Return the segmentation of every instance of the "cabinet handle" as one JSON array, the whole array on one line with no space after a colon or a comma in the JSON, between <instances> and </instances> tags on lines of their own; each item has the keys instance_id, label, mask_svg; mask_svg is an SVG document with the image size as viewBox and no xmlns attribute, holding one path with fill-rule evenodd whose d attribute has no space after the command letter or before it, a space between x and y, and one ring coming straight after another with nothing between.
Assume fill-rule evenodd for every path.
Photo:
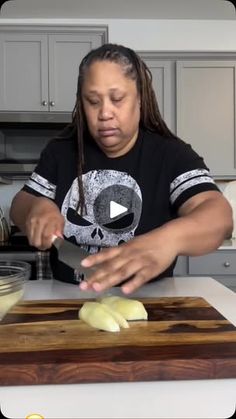
<instances>
[{"instance_id":1,"label":"cabinet handle","mask_svg":"<svg viewBox=\"0 0 236 419\"><path fill-rule=\"evenodd\" d=\"M50 106L54 107L55 106L55 102L54 101L50 101Z\"/></svg>"},{"instance_id":2,"label":"cabinet handle","mask_svg":"<svg viewBox=\"0 0 236 419\"><path fill-rule=\"evenodd\" d=\"M42 105L44 106L48 106L48 102L44 100L43 102L42 100Z\"/></svg>"},{"instance_id":3,"label":"cabinet handle","mask_svg":"<svg viewBox=\"0 0 236 419\"><path fill-rule=\"evenodd\" d=\"M227 262L224 262L223 266L227 268L228 267L230 267L230 262L226 261Z\"/></svg>"}]
</instances>

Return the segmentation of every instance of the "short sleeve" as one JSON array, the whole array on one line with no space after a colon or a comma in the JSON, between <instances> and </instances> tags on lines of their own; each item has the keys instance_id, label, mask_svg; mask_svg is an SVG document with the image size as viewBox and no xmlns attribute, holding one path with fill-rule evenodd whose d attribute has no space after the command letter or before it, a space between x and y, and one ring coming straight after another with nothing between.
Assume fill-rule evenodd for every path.
<instances>
[{"instance_id":1,"label":"short sleeve","mask_svg":"<svg viewBox=\"0 0 236 419\"><path fill-rule=\"evenodd\" d=\"M53 139L44 149L41 154L39 161L34 171L24 185L23 190L36 196L40 196L48 198L54 200L55 198L57 183L57 168L55 148L55 142Z\"/></svg>"},{"instance_id":2,"label":"short sleeve","mask_svg":"<svg viewBox=\"0 0 236 419\"><path fill-rule=\"evenodd\" d=\"M175 210L177 211L183 203L187 201L188 199L201 192L213 190L219 191L219 190L212 177L202 157L201 157L194 151L190 145L181 140L176 140L177 142L172 162L172 176L170 186L170 201Z\"/></svg>"}]
</instances>

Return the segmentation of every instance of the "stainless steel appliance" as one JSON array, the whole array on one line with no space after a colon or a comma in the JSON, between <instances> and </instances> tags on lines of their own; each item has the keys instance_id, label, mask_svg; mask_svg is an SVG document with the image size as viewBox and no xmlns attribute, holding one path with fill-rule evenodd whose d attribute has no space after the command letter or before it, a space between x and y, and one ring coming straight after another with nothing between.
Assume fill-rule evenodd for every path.
<instances>
[{"instance_id":1,"label":"stainless steel appliance","mask_svg":"<svg viewBox=\"0 0 236 419\"><path fill-rule=\"evenodd\" d=\"M3 124L0 124L0 176L5 176L11 178L16 178L25 177L33 171L36 165L42 150L50 139L58 135L58 133L62 131L65 126L64 123L53 124L37 123L7 123Z\"/></svg>"}]
</instances>

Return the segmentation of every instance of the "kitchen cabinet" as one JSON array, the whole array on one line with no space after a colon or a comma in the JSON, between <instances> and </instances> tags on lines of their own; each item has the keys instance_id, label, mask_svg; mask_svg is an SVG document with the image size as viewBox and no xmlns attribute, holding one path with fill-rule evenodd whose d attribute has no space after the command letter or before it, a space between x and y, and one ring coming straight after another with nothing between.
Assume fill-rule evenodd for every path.
<instances>
[{"instance_id":1,"label":"kitchen cabinet","mask_svg":"<svg viewBox=\"0 0 236 419\"><path fill-rule=\"evenodd\" d=\"M215 179L236 179L236 76L235 72L236 66L236 54L216 53L206 53L146 52L139 52L140 55L148 65L152 73L154 87L160 107L161 114L169 127L176 135L192 145L195 150L203 157L212 174Z\"/></svg>"},{"instance_id":2,"label":"kitchen cabinet","mask_svg":"<svg viewBox=\"0 0 236 419\"><path fill-rule=\"evenodd\" d=\"M46 109L43 105L43 99L48 100L48 75L47 36L42 34L6 33L0 33L0 107L1 111L37 111Z\"/></svg>"},{"instance_id":3,"label":"kitchen cabinet","mask_svg":"<svg viewBox=\"0 0 236 419\"><path fill-rule=\"evenodd\" d=\"M101 27L51 27L11 27L5 28L2 24L0 34L0 111L13 112L72 112L75 103L78 71L81 60L90 50L103 44L107 38L107 27Z\"/></svg>"},{"instance_id":4,"label":"kitchen cabinet","mask_svg":"<svg viewBox=\"0 0 236 419\"><path fill-rule=\"evenodd\" d=\"M210 276L222 283L226 286L235 290L236 292L236 250L225 250L221 249L207 255L196 257L188 257L188 275L193 276Z\"/></svg>"},{"instance_id":5,"label":"kitchen cabinet","mask_svg":"<svg viewBox=\"0 0 236 419\"><path fill-rule=\"evenodd\" d=\"M154 57L150 57L146 56L144 60L151 72L153 85L157 99L160 112L163 118L171 130L175 131L174 108L174 102L172 99L174 86L173 85L173 76L172 78L173 65L170 61L164 60L159 60Z\"/></svg>"},{"instance_id":6,"label":"kitchen cabinet","mask_svg":"<svg viewBox=\"0 0 236 419\"><path fill-rule=\"evenodd\" d=\"M235 131L235 123L236 83L235 79L236 61L209 61L195 60L193 61L178 61L176 65L176 120L177 126L176 131L178 136L191 143L193 147L200 155L204 156L205 161L214 176L220 177L221 175L236 176Z\"/></svg>"},{"instance_id":7,"label":"kitchen cabinet","mask_svg":"<svg viewBox=\"0 0 236 419\"><path fill-rule=\"evenodd\" d=\"M188 257L186 256L179 256L177 260L176 267L175 265L174 272L174 276L187 276L188 274Z\"/></svg>"},{"instance_id":8,"label":"kitchen cabinet","mask_svg":"<svg viewBox=\"0 0 236 419\"><path fill-rule=\"evenodd\" d=\"M180 256L176 265L174 272L174 276L191 276L189 277L197 276L212 277L226 286L236 291L236 249L229 250L228 249L221 248L216 251L208 254L207 255L190 257L184 256Z\"/></svg>"}]
</instances>

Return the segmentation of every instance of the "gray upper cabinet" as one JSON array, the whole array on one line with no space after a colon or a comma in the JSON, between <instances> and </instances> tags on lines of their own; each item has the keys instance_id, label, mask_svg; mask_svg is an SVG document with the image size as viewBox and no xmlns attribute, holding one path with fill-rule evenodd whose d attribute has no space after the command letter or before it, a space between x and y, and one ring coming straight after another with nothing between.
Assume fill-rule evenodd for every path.
<instances>
[{"instance_id":1,"label":"gray upper cabinet","mask_svg":"<svg viewBox=\"0 0 236 419\"><path fill-rule=\"evenodd\" d=\"M71 111L73 110L75 104L77 83L79 65L83 57L92 49L99 47L101 44L101 39L96 36L91 34L87 35L65 34L67 35L49 35L49 90L48 105L50 110L62 112Z\"/></svg>"},{"instance_id":2,"label":"gray upper cabinet","mask_svg":"<svg viewBox=\"0 0 236 419\"><path fill-rule=\"evenodd\" d=\"M36 29L16 31L12 30L0 30L0 111L61 112L72 112L75 102L77 81L79 64L84 55L92 49L102 45L107 39L107 34L106 27L87 27L86 29L83 27L62 29L46 28L41 27Z\"/></svg>"},{"instance_id":3,"label":"gray upper cabinet","mask_svg":"<svg viewBox=\"0 0 236 419\"><path fill-rule=\"evenodd\" d=\"M0 109L4 111L37 111L46 110L43 106L43 100L48 101L48 58L47 35L39 34L7 33L0 33Z\"/></svg>"},{"instance_id":4,"label":"gray upper cabinet","mask_svg":"<svg viewBox=\"0 0 236 419\"><path fill-rule=\"evenodd\" d=\"M153 84L162 116L172 132L191 145L204 159L212 174L215 179L236 179L236 76L235 71L236 67L235 54L226 53L162 52L143 52L138 53L151 70L153 78Z\"/></svg>"},{"instance_id":5,"label":"gray upper cabinet","mask_svg":"<svg viewBox=\"0 0 236 419\"><path fill-rule=\"evenodd\" d=\"M159 60L154 57L148 57L145 53L141 53L140 55L147 65L152 73L152 77L153 85L156 95L160 112L163 118L171 130L174 130L175 126L174 111L175 113L174 106L175 104L173 100L173 88L174 90L172 73L173 71L173 64L169 61Z\"/></svg>"},{"instance_id":6,"label":"gray upper cabinet","mask_svg":"<svg viewBox=\"0 0 236 419\"><path fill-rule=\"evenodd\" d=\"M235 72L236 66L236 61L218 60L197 60L189 61L177 61L176 68L176 113L177 135L185 141L190 143L197 152L202 155L212 174L215 178L228 177L235 177L236 173L236 158L235 151L236 147L235 130L236 110L235 112L236 98Z\"/></svg>"}]
</instances>

